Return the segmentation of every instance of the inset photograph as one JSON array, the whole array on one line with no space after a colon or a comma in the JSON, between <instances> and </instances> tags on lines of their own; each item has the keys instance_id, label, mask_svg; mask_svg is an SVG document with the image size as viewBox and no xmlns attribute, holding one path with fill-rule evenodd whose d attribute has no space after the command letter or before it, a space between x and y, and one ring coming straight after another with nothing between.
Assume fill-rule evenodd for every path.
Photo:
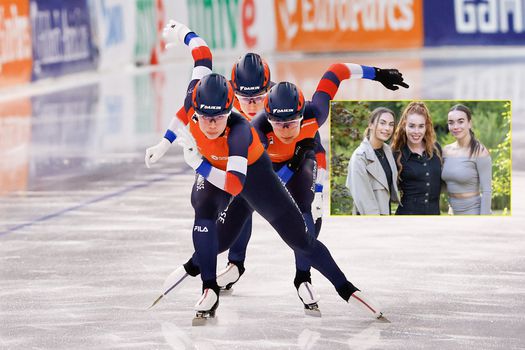
<instances>
[{"instance_id":1,"label":"inset photograph","mask_svg":"<svg viewBox=\"0 0 525 350\"><path fill-rule=\"evenodd\" d=\"M330 215L511 215L511 102L507 100L473 101L438 100L422 101L332 101L330 120Z\"/></svg>"}]
</instances>

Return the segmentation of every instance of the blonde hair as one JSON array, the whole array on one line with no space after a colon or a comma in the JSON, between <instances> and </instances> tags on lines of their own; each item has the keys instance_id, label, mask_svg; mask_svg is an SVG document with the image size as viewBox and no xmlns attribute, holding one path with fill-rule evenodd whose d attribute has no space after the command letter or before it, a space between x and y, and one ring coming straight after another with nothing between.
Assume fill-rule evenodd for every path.
<instances>
[{"instance_id":1,"label":"blonde hair","mask_svg":"<svg viewBox=\"0 0 525 350\"><path fill-rule=\"evenodd\" d=\"M425 119L425 124L426 130L423 139L425 151L430 159L436 154L442 164L443 161L441 153L436 146L436 136L429 110L428 109L424 102L417 101L413 101L406 106L399 121L397 129L394 134L391 147L394 152L400 152L396 158L396 162L398 166L398 176L400 176L402 171L401 157L403 148L407 145L406 126L408 115L415 114L422 115Z\"/></svg>"}]
</instances>

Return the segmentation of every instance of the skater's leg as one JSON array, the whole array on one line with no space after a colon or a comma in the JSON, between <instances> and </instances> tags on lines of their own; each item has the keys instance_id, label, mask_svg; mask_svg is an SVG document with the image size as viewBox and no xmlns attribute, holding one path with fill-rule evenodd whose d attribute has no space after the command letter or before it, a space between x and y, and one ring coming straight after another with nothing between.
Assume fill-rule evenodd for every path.
<instances>
[{"instance_id":1,"label":"skater's leg","mask_svg":"<svg viewBox=\"0 0 525 350\"><path fill-rule=\"evenodd\" d=\"M217 237L216 219L219 212L228 204L230 196L209 183L202 176L197 175L192 189L191 202L195 212L195 219L192 232L195 250L191 258L184 264L173 271L164 282L163 290L161 296L154 302L152 306L156 304L162 297L180 287L187 278L189 276L195 277L201 273L199 265L199 254L203 262L204 269L203 280L206 284L216 285L216 257L218 248Z\"/></svg>"},{"instance_id":2,"label":"skater's leg","mask_svg":"<svg viewBox=\"0 0 525 350\"><path fill-rule=\"evenodd\" d=\"M251 217L253 210L244 199L240 197L236 197L220 215L217 223L218 229L217 233L218 241L218 247L217 249L219 254L229 249L231 245L235 242L239 235L241 227L246 227L246 223L250 221L249 227L251 228ZM227 266L225 270L221 271L217 274L217 281L221 287L228 287L228 290L235 283L244 272L244 267L243 262L233 262L235 266ZM197 276L200 272L200 264L199 257L196 250L190 259L183 265L186 272L192 276ZM204 257L209 260L209 258Z\"/></svg>"},{"instance_id":3,"label":"skater's leg","mask_svg":"<svg viewBox=\"0 0 525 350\"><path fill-rule=\"evenodd\" d=\"M311 205L314 198L314 192L316 168L315 155L313 153L307 154L307 158L300 164L299 168L287 184L287 188L297 204L302 214L309 232L313 237L317 238L317 236L311 212ZM296 270L295 276L293 281L294 285L297 290L298 296L304 305L306 314L313 316L321 316L320 310L318 304L320 298L312 284L310 269L311 269L310 261L301 253L297 250L294 251Z\"/></svg>"},{"instance_id":4,"label":"skater's leg","mask_svg":"<svg viewBox=\"0 0 525 350\"><path fill-rule=\"evenodd\" d=\"M286 187L296 202L302 214L307 227L308 227L308 232L317 238L318 233L315 229L315 225L311 213L311 205L314 198L315 175L317 170L315 159L315 155L312 153L302 162L299 168L288 183ZM309 276L310 267L310 263L303 255L296 251L294 251L297 272L294 284L298 287L301 282L311 282L309 278L306 280L300 276Z\"/></svg>"},{"instance_id":5,"label":"skater's leg","mask_svg":"<svg viewBox=\"0 0 525 350\"><path fill-rule=\"evenodd\" d=\"M309 234L299 208L287 190L283 186L275 173L271 171L268 165L269 160L267 156L263 156L248 168L248 175L242 195L254 209L258 212L274 227L281 237L292 249L300 251L310 261L312 266L318 270L337 288L341 287L346 284L347 280L343 273L337 265L326 247L319 241ZM261 187L261 182L266 185ZM250 169L253 174L250 176Z\"/></svg>"},{"instance_id":6,"label":"skater's leg","mask_svg":"<svg viewBox=\"0 0 525 350\"><path fill-rule=\"evenodd\" d=\"M218 233L217 231L218 241L218 252L219 254L229 249L238 240L240 234L242 234L241 228L243 229L248 226L251 233L251 217L253 210L243 198L236 196L227 207L227 209L221 212L217 221ZM198 270L200 265L199 260L195 252L185 265L187 268L189 273L193 275L190 271Z\"/></svg>"},{"instance_id":7,"label":"skater's leg","mask_svg":"<svg viewBox=\"0 0 525 350\"><path fill-rule=\"evenodd\" d=\"M217 282L220 287L227 290L231 288L239 279L245 270L244 266L245 252L247 244L251 234L251 221L253 210L243 198L238 195L221 217L219 228L219 253L220 253L230 248L229 260L227 266L217 273ZM231 247L234 242L236 247L236 252Z\"/></svg>"},{"instance_id":8,"label":"skater's leg","mask_svg":"<svg viewBox=\"0 0 525 350\"><path fill-rule=\"evenodd\" d=\"M248 243L251 237L252 227L252 217L250 216L245 223L242 229L240 234L234 243L230 248L228 256L228 260L237 264L244 264L246 253Z\"/></svg>"},{"instance_id":9,"label":"skater's leg","mask_svg":"<svg viewBox=\"0 0 525 350\"><path fill-rule=\"evenodd\" d=\"M298 207L289 193L284 187L273 171L267 171L268 167L264 163L268 158L263 156L260 160L252 165L252 170L255 174L250 177L244 187L243 196L253 208L261 214L276 230L284 241L293 249L303 254L308 261L332 283L341 297L346 301L379 318L383 317L380 309L364 294L351 283L347 279L335 262L327 248L307 231L306 225ZM264 178L264 191L258 186Z\"/></svg>"},{"instance_id":10,"label":"skater's leg","mask_svg":"<svg viewBox=\"0 0 525 350\"><path fill-rule=\"evenodd\" d=\"M215 283L216 277L216 266L218 250L217 225L216 221L219 214L225 208L229 201L230 197L227 193L216 187L198 175L195 184L192 189L191 202L195 212L194 224L192 234L196 257L199 263L201 278L204 283Z\"/></svg>"}]
</instances>

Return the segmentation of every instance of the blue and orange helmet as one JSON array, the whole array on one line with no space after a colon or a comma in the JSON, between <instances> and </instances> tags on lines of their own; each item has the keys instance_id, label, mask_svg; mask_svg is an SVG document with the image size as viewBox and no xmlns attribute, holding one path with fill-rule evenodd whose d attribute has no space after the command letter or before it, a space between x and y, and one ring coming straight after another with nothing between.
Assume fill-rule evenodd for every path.
<instances>
[{"instance_id":1,"label":"blue and orange helmet","mask_svg":"<svg viewBox=\"0 0 525 350\"><path fill-rule=\"evenodd\" d=\"M228 113L232 110L234 98L234 91L229 81L223 76L219 74L213 73L204 77L198 82L194 88L192 96L192 104L196 113L211 117Z\"/></svg>"},{"instance_id":2,"label":"blue and orange helmet","mask_svg":"<svg viewBox=\"0 0 525 350\"><path fill-rule=\"evenodd\" d=\"M270 85L270 70L268 65L257 53L246 53L245 55L241 56L237 62L233 65L231 76L231 81L236 94L249 97L258 95L267 91Z\"/></svg>"},{"instance_id":3,"label":"blue and orange helmet","mask_svg":"<svg viewBox=\"0 0 525 350\"><path fill-rule=\"evenodd\" d=\"M305 100L302 92L295 84L288 82L280 82L272 87L267 96L264 103L265 109L268 119L275 121L287 121L299 118L304 113L305 105Z\"/></svg>"}]
</instances>

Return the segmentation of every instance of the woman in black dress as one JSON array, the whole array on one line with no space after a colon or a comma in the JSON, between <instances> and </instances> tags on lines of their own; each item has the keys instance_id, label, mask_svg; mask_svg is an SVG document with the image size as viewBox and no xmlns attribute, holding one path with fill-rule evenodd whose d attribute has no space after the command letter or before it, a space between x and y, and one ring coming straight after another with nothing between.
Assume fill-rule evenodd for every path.
<instances>
[{"instance_id":1,"label":"woman in black dress","mask_svg":"<svg viewBox=\"0 0 525 350\"><path fill-rule=\"evenodd\" d=\"M402 192L400 205L396 211L396 215L440 215L439 200L441 189L442 154L440 145L436 141L436 137L428 107L422 102L411 102L403 112L393 139L392 148L398 169L398 188Z\"/></svg>"}]
</instances>

